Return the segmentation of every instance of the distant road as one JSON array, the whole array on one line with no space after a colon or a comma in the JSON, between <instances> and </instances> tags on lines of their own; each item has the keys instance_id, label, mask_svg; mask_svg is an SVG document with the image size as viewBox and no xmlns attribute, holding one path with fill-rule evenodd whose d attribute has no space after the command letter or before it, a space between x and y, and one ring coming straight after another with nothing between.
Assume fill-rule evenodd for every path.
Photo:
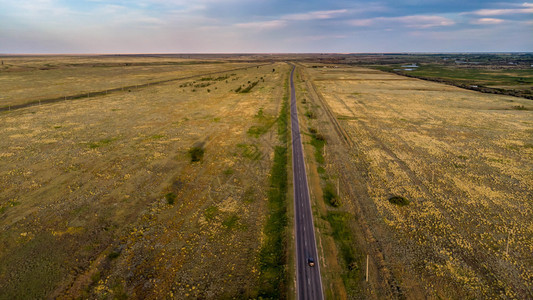
<instances>
[{"instance_id":1,"label":"distant road","mask_svg":"<svg viewBox=\"0 0 533 300\"><path fill-rule=\"evenodd\" d=\"M314 230L313 218L311 208L302 144L300 132L296 104L295 88L293 80L295 67L294 65L290 77L291 99L291 119L292 141L293 171L294 198L295 230L296 243L297 289L297 299L323 299L323 294L319 262L316 245ZM314 260L315 266L311 267L308 263L309 257Z\"/></svg>"}]
</instances>

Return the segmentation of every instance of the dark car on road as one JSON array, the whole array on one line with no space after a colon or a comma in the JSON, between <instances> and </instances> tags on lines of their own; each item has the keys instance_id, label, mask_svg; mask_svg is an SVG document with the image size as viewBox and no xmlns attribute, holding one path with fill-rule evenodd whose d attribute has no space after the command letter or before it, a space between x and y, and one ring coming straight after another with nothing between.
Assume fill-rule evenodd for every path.
<instances>
[{"instance_id":1,"label":"dark car on road","mask_svg":"<svg viewBox=\"0 0 533 300\"><path fill-rule=\"evenodd\" d=\"M311 257L309 257L307 261L309 266L311 267L315 266L315 262L313 258Z\"/></svg>"}]
</instances>

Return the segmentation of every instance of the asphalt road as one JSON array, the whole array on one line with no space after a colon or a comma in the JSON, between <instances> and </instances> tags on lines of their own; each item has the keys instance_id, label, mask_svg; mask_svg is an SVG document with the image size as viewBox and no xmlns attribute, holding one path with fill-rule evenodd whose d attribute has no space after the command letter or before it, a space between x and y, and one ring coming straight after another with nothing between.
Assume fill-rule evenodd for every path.
<instances>
[{"instance_id":1,"label":"asphalt road","mask_svg":"<svg viewBox=\"0 0 533 300\"><path fill-rule=\"evenodd\" d=\"M290 79L291 97L291 119L292 141L293 174L295 223L297 282L297 299L323 299L323 294L319 262L316 245L313 220L310 202L309 192L304 160L303 149L300 132L296 104L295 90L293 80L295 67L293 66ZM313 258L315 263L314 267L308 266L308 258Z\"/></svg>"}]
</instances>

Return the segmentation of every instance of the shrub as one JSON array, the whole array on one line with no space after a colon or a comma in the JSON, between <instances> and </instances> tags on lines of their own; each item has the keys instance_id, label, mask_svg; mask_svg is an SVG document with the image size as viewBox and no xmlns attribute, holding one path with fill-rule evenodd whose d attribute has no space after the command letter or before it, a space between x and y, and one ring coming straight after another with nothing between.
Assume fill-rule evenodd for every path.
<instances>
[{"instance_id":1,"label":"shrub","mask_svg":"<svg viewBox=\"0 0 533 300\"><path fill-rule=\"evenodd\" d=\"M119 252L114 251L108 254L108 258L111 260L118 258L120 254Z\"/></svg>"},{"instance_id":2,"label":"shrub","mask_svg":"<svg viewBox=\"0 0 533 300\"><path fill-rule=\"evenodd\" d=\"M250 92L250 90L258 84L258 81L250 83L250 81L248 81L249 84L250 85L245 88L241 90L240 89L240 93L246 93Z\"/></svg>"},{"instance_id":3,"label":"shrub","mask_svg":"<svg viewBox=\"0 0 533 300\"><path fill-rule=\"evenodd\" d=\"M194 145L189 151L190 157L191 155L191 162L196 162L200 161L203 157L205 151L202 145Z\"/></svg>"},{"instance_id":4,"label":"shrub","mask_svg":"<svg viewBox=\"0 0 533 300\"><path fill-rule=\"evenodd\" d=\"M173 205L177 196L174 193L170 192L165 195L165 198L168 204Z\"/></svg>"},{"instance_id":5,"label":"shrub","mask_svg":"<svg viewBox=\"0 0 533 300\"><path fill-rule=\"evenodd\" d=\"M239 218L237 215L233 214L225 219L221 224L229 230L230 230L237 227L239 219Z\"/></svg>"},{"instance_id":6,"label":"shrub","mask_svg":"<svg viewBox=\"0 0 533 300\"><path fill-rule=\"evenodd\" d=\"M317 118L315 113L312 111L306 111L305 116L310 119L315 119Z\"/></svg>"},{"instance_id":7,"label":"shrub","mask_svg":"<svg viewBox=\"0 0 533 300\"><path fill-rule=\"evenodd\" d=\"M327 183L323 191L323 197L325 202L334 207L339 207L341 204L340 200L338 196L335 191L335 187L331 183Z\"/></svg>"},{"instance_id":8,"label":"shrub","mask_svg":"<svg viewBox=\"0 0 533 300\"><path fill-rule=\"evenodd\" d=\"M317 141L324 142L326 141L325 137L321 134L317 133L314 136L314 137Z\"/></svg>"},{"instance_id":9,"label":"shrub","mask_svg":"<svg viewBox=\"0 0 533 300\"><path fill-rule=\"evenodd\" d=\"M409 201L403 197L399 196L393 196L389 198L389 202L396 205L401 206L405 206L409 204Z\"/></svg>"},{"instance_id":10,"label":"shrub","mask_svg":"<svg viewBox=\"0 0 533 300\"><path fill-rule=\"evenodd\" d=\"M218 212L218 208L215 206L211 206L206 209L204 215L205 213L205 217L207 220L211 220L214 219Z\"/></svg>"},{"instance_id":11,"label":"shrub","mask_svg":"<svg viewBox=\"0 0 533 300\"><path fill-rule=\"evenodd\" d=\"M348 268L350 271L355 271L359 270L359 265L357 261L351 261L353 262L349 263Z\"/></svg>"}]
</instances>

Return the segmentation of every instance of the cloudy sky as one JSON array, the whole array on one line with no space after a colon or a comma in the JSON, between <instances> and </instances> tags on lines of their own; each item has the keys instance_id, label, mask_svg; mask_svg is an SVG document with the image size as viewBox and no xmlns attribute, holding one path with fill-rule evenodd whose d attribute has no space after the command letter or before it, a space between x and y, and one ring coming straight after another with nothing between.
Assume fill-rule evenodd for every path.
<instances>
[{"instance_id":1,"label":"cloudy sky","mask_svg":"<svg viewBox=\"0 0 533 300\"><path fill-rule=\"evenodd\" d=\"M503 0L332 0L130 0L0 0L0 53L171 53L332 52L454 52L533 51L533 2Z\"/></svg>"}]
</instances>

